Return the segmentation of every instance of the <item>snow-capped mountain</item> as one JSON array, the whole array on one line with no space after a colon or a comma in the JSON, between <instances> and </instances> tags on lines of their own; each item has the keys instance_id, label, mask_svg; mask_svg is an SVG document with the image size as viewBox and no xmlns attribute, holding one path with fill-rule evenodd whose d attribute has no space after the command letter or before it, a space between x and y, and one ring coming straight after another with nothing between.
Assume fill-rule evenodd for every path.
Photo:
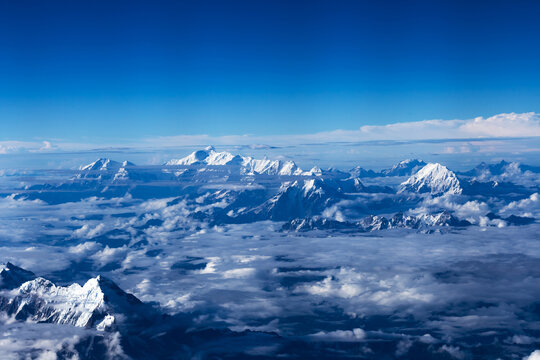
<instances>
[{"instance_id":1,"label":"snow-capped mountain","mask_svg":"<svg viewBox=\"0 0 540 360\"><path fill-rule=\"evenodd\" d=\"M100 158L95 161L89 164L80 167L80 171L116 171L120 169L120 168L124 168L130 166L134 166L136 165L128 161L119 162L106 158Z\"/></svg>"},{"instance_id":2,"label":"snow-capped mountain","mask_svg":"<svg viewBox=\"0 0 540 360\"><path fill-rule=\"evenodd\" d=\"M474 168L462 174L472 176L479 180L487 179L491 176L504 175L510 175L519 173L523 173L528 171L532 173L540 173L540 167L538 167L521 164L518 162L508 162L502 159L499 163L489 164L485 162L482 162Z\"/></svg>"},{"instance_id":3,"label":"snow-capped mountain","mask_svg":"<svg viewBox=\"0 0 540 360\"><path fill-rule=\"evenodd\" d=\"M68 333L67 344L61 335L50 347L58 358L106 359L112 345L132 359L207 358L276 358L279 354L266 349L286 349L286 357L302 344L312 350L306 358L319 358L324 344L332 342L327 358L335 359L335 349L358 348L359 340L367 358L396 357L397 351L413 335L412 331L395 336L397 326L411 314L391 320L381 318L380 308L392 318L402 309L420 308L424 303L433 309L432 293L450 294L449 303L464 306L456 294L470 290L471 273L466 267L476 268L486 262L486 270L500 274L500 263L523 272L526 285L531 287L530 301L513 304L520 315L509 322L517 324L536 317L534 280L540 277L534 252L534 233L538 230L540 181L519 169L520 179L529 176L530 185L518 185L514 174L504 181L499 180L517 166L504 163L501 169L492 168L486 181L480 181L475 174L456 174L440 164L426 164L411 176L402 177L423 164L420 160L407 160L379 172L357 168L358 175L337 169L301 171L293 161L259 160L206 148L176 162L180 165L137 165L102 159L71 173L53 171L31 181L1 195L2 262L24 255L26 263L46 273L42 278L9 263L0 267L0 340L21 338L13 329L24 329L38 345L43 338L39 332ZM419 348L409 358L424 358L426 347L444 344L444 330L431 324L446 322L445 308L439 308L441 315L429 316L418 334L431 333L409 347ZM514 248L512 236L529 236L530 244L520 239L519 246L529 244L528 253L512 262L492 257L491 249L507 241L503 249ZM520 284L513 275L496 286L512 295L520 292ZM305 309L313 313L308 326L318 329L305 337L305 324L294 326L296 316L306 319ZM515 348L505 328L485 346L499 342ZM496 241L480 265L469 257L484 253L491 235ZM417 273L409 271L406 266L425 253L434 258L419 263ZM120 279L142 302L99 274ZM25 344L24 356L13 358L40 357L45 351L33 351ZM369 353L383 343L390 350L382 356ZM481 292L471 301L483 309L471 314L484 314ZM291 302L283 322L275 314L284 311L283 301ZM365 328L366 337L354 337L354 328ZM479 340L475 332L460 349ZM371 311L372 315L351 318L349 314ZM434 359L441 358L441 352L435 348ZM454 277L463 269L463 281ZM336 304L348 305L336 313ZM484 274L476 285L486 284ZM386 332L378 337L380 323ZM328 310L332 317L320 319ZM426 281L433 281L433 288L426 287ZM532 311L521 318L523 309ZM481 237L481 241L461 241ZM501 314L494 312L496 324ZM240 355L230 352L240 347ZM486 325L477 330L485 334ZM450 292L458 285L461 291Z\"/></svg>"},{"instance_id":4,"label":"snow-capped mountain","mask_svg":"<svg viewBox=\"0 0 540 360\"><path fill-rule=\"evenodd\" d=\"M445 210L441 212L434 214L424 214L419 216L418 219L428 226L467 226L471 225L469 221L463 220L458 219L448 211Z\"/></svg>"},{"instance_id":5,"label":"snow-capped mountain","mask_svg":"<svg viewBox=\"0 0 540 360\"><path fill-rule=\"evenodd\" d=\"M356 226L355 224L347 222L338 221L326 218L318 218L309 217L305 218L300 218L291 220L287 222L280 228L284 231L292 231L303 232L313 230L343 230L355 228Z\"/></svg>"},{"instance_id":6,"label":"snow-capped mountain","mask_svg":"<svg viewBox=\"0 0 540 360\"><path fill-rule=\"evenodd\" d=\"M408 159L401 161L389 169L381 170L381 174L385 176L410 176L414 174L426 165L428 165L424 161L417 159Z\"/></svg>"},{"instance_id":7,"label":"snow-capped mountain","mask_svg":"<svg viewBox=\"0 0 540 360\"><path fill-rule=\"evenodd\" d=\"M134 168L136 165L128 161L119 162L106 158L100 158L89 164L80 167L80 172L77 174L76 179L81 179L105 181L114 180L128 179L128 168Z\"/></svg>"},{"instance_id":8,"label":"snow-capped mountain","mask_svg":"<svg viewBox=\"0 0 540 360\"><path fill-rule=\"evenodd\" d=\"M262 159L255 159L251 157L246 157L238 155L234 155L228 152L218 152L211 146L202 150L198 150L183 158L171 160L164 164L168 166L190 166L194 165L215 166L224 166L222 165L239 166L241 169L241 173L247 175L253 175L257 174L261 175L300 176L298 175L316 176L321 175L322 170L315 166L309 171L305 172L296 165L293 161L289 161Z\"/></svg>"},{"instance_id":9,"label":"snow-capped mountain","mask_svg":"<svg viewBox=\"0 0 540 360\"><path fill-rule=\"evenodd\" d=\"M89 280L82 286L76 283L69 286L58 286L46 279L39 277L24 283L9 296L0 296L0 309L20 320L72 325L80 327L91 327L101 330L106 330L116 325L118 313L122 319L139 316L144 306L136 297L123 291L112 281L102 276L98 276Z\"/></svg>"},{"instance_id":10,"label":"snow-capped mountain","mask_svg":"<svg viewBox=\"0 0 540 360\"><path fill-rule=\"evenodd\" d=\"M382 216L372 215L370 215L360 220L358 224L360 227L366 231L374 231L388 229L390 225L389 220Z\"/></svg>"},{"instance_id":11,"label":"snow-capped mountain","mask_svg":"<svg viewBox=\"0 0 540 360\"><path fill-rule=\"evenodd\" d=\"M13 289L18 287L22 284L35 278L35 274L31 272L21 268L9 262L5 264L0 266L0 289Z\"/></svg>"},{"instance_id":12,"label":"snow-capped mountain","mask_svg":"<svg viewBox=\"0 0 540 360\"><path fill-rule=\"evenodd\" d=\"M401 184L399 191L401 192L405 191L421 193L430 193L431 195L452 194L462 194L462 189L459 181L455 174L443 165L436 163L429 163L412 176L406 181Z\"/></svg>"},{"instance_id":13,"label":"snow-capped mountain","mask_svg":"<svg viewBox=\"0 0 540 360\"><path fill-rule=\"evenodd\" d=\"M318 214L333 202L338 200L343 195L340 190L328 185L326 182L320 179L310 179L308 180L297 180L293 182L284 183L281 187L278 194L263 204L264 213L271 219L279 221L310 216Z\"/></svg>"},{"instance_id":14,"label":"snow-capped mountain","mask_svg":"<svg viewBox=\"0 0 540 360\"><path fill-rule=\"evenodd\" d=\"M352 169L348 171L352 177L363 178L371 178L381 176L381 174L380 173L370 169L366 169L360 166L357 166Z\"/></svg>"},{"instance_id":15,"label":"snow-capped mountain","mask_svg":"<svg viewBox=\"0 0 540 360\"><path fill-rule=\"evenodd\" d=\"M387 169L373 174L385 180L361 179L349 173L334 169L322 170L316 167L307 172L302 170L292 161L257 159L217 151L211 146L178 160L170 160L167 165L147 166L137 166L128 162L121 163L108 159L99 159L79 170L79 176L58 184L33 185L13 195L14 199L38 199L51 203L71 202L94 196L100 198L119 198L127 196L133 199L174 198L178 202L186 202L190 220L215 225L235 223L250 223L263 220L284 221L322 216L344 218L339 214L344 212L351 221L359 221L369 215L375 216L412 210L424 199L445 194L462 194L462 201L471 195L485 202L493 196L508 201L519 201L538 191L538 185L524 186L508 182L495 181L481 182L462 172L459 178L442 164L428 163L403 183L397 184L401 176L421 166L425 162L415 159L402 161ZM380 228L386 225L373 223L372 228ZM423 196L411 196L410 192L423 194ZM513 163L501 163L504 169ZM443 205L433 211L446 209Z\"/></svg>"},{"instance_id":16,"label":"snow-capped mountain","mask_svg":"<svg viewBox=\"0 0 540 360\"><path fill-rule=\"evenodd\" d=\"M411 176L427 164L423 161L418 159L408 159L401 161L390 168L381 170L380 172L376 172L372 170L365 169L360 166L358 166L350 170L349 172L353 177L366 178L382 177L405 176Z\"/></svg>"},{"instance_id":17,"label":"snow-capped mountain","mask_svg":"<svg viewBox=\"0 0 540 360\"><path fill-rule=\"evenodd\" d=\"M510 183L531 188L537 188L540 180L540 167L538 167L521 164L517 162L508 162L503 160L498 163L490 164L483 162L474 168L466 172L460 173L464 176L469 177L471 182L482 183Z\"/></svg>"},{"instance_id":18,"label":"snow-capped mountain","mask_svg":"<svg viewBox=\"0 0 540 360\"><path fill-rule=\"evenodd\" d=\"M165 163L165 165L173 166L176 165L182 165L186 166L195 165L211 165L215 166L226 165L241 165L244 158L240 156L235 156L230 153L226 152L216 152L214 147L209 146L204 149L195 151L189 155L183 158L170 160Z\"/></svg>"},{"instance_id":19,"label":"snow-capped mountain","mask_svg":"<svg viewBox=\"0 0 540 360\"><path fill-rule=\"evenodd\" d=\"M408 229L424 229L444 227L465 227L472 224L465 220L460 220L446 210L441 212L432 214L423 214L418 216L410 215L406 215L401 212L396 214L390 218L378 215L370 215L356 222L344 221L339 221L317 217L310 217L299 219L294 219L287 222L282 226L282 230L303 232L313 230L354 230L358 232L368 232L399 228Z\"/></svg>"}]
</instances>

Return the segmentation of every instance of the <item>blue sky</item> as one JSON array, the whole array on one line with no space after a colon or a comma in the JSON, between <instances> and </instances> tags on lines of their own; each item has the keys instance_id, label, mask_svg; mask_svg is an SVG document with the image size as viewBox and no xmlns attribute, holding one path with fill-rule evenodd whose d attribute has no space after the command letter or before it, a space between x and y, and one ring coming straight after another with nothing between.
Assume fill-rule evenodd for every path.
<instances>
[{"instance_id":1,"label":"blue sky","mask_svg":"<svg viewBox=\"0 0 540 360\"><path fill-rule=\"evenodd\" d=\"M202 134L217 136L236 134L272 135L313 133L338 129L354 130L364 125L380 125L429 119L466 119L508 112L540 112L540 49L538 45L540 3L536 1L394 1L114 1L22 1L5 1L0 4L0 140L47 140L107 142L121 143L149 137Z\"/></svg>"}]
</instances>

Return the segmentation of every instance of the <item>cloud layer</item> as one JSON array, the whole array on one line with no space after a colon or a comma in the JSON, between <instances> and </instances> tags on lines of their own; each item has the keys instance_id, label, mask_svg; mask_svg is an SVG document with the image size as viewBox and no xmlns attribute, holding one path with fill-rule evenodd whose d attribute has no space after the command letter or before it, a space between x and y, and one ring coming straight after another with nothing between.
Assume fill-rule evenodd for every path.
<instances>
[{"instance_id":1,"label":"cloud layer","mask_svg":"<svg viewBox=\"0 0 540 360\"><path fill-rule=\"evenodd\" d=\"M308 134L269 136L235 135L216 137L205 135L192 135L166 136L147 140L148 143L158 142L167 145L193 145L210 143L221 145L240 145L258 143L266 143L274 145L282 145L303 143L354 142L382 140L417 140L450 139L488 138L509 137L529 137L540 136L540 115L533 112L519 114L511 113L499 114L488 118L480 117L464 120L427 120L415 122L407 122L384 125L366 125L356 130L338 130Z\"/></svg>"},{"instance_id":2,"label":"cloud layer","mask_svg":"<svg viewBox=\"0 0 540 360\"><path fill-rule=\"evenodd\" d=\"M207 144L222 145L248 145L255 148L264 147L260 144L269 144L273 146L282 146L294 144L321 144L331 142L355 142L389 140L398 141L419 140L456 139L478 139L512 137L520 138L540 136L540 115L534 112L520 113L505 113L487 117L478 117L471 119L442 120L438 119L413 122L401 122L385 125L365 125L356 130L348 130L338 129L326 132L284 135L267 135L233 134L222 136L212 136L207 134L187 135L182 134L141 139L122 145L132 148L146 148L180 146L195 146ZM100 148L115 148L121 144L94 144L90 143L80 144L60 140L54 141L50 140L36 141L0 141L0 154L30 152L79 151ZM459 148L458 152L468 152L466 148ZM455 152L455 149L448 149L449 152Z\"/></svg>"}]
</instances>

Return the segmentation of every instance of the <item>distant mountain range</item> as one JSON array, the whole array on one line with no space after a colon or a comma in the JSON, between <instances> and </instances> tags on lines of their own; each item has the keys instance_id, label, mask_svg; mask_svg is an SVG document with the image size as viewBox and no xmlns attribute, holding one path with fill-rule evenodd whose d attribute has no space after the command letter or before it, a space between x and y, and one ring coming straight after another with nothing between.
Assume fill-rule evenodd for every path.
<instances>
[{"instance_id":1,"label":"distant mountain range","mask_svg":"<svg viewBox=\"0 0 540 360\"><path fill-rule=\"evenodd\" d=\"M6 195L19 199L38 199L51 203L77 201L91 196L107 198L129 196L140 199L163 198L173 197L193 205L192 219L213 224L244 223L267 220L291 222L286 227L290 229L299 228L294 224L305 224L299 227L305 229L307 223L303 219L316 218L313 227L332 227L332 221L357 224L368 216L377 216L384 224L378 226L365 224L356 229L386 229L396 225L389 220L387 225L383 219L390 218L397 213L405 213L408 217L423 212L418 221L422 226L461 225L466 221L474 225L476 221L466 218L443 222L427 221L427 217L442 213L457 217L453 208L445 207L442 201L438 201L440 207L421 210L416 209L427 199L453 196L458 203L474 200L490 203L492 213L497 213L502 204L522 200L540 191L540 168L502 161L496 164L482 163L467 172L453 172L444 165L415 159L404 160L389 168L378 172L357 167L347 171L314 167L307 172L299 168L294 161L259 159L217 151L211 146L182 158L168 161L160 166L138 166L128 161L120 162L103 158L81 167L72 177L55 184L49 183L29 186ZM327 215L338 207L348 214L347 219ZM500 217L486 222L499 223L506 221ZM510 226L521 222L509 221ZM339 228L344 224L334 224Z\"/></svg>"}]
</instances>

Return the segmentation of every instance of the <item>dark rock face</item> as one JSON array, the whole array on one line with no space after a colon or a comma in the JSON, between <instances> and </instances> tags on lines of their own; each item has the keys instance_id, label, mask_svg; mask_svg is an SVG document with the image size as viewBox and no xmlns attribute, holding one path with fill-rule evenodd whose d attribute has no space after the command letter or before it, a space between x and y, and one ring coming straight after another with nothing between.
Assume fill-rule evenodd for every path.
<instances>
[{"instance_id":1,"label":"dark rock face","mask_svg":"<svg viewBox=\"0 0 540 360\"><path fill-rule=\"evenodd\" d=\"M14 289L18 287L25 282L35 279L36 275L30 271L21 268L9 262L7 262L4 266L0 266L0 289Z\"/></svg>"}]
</instances>

